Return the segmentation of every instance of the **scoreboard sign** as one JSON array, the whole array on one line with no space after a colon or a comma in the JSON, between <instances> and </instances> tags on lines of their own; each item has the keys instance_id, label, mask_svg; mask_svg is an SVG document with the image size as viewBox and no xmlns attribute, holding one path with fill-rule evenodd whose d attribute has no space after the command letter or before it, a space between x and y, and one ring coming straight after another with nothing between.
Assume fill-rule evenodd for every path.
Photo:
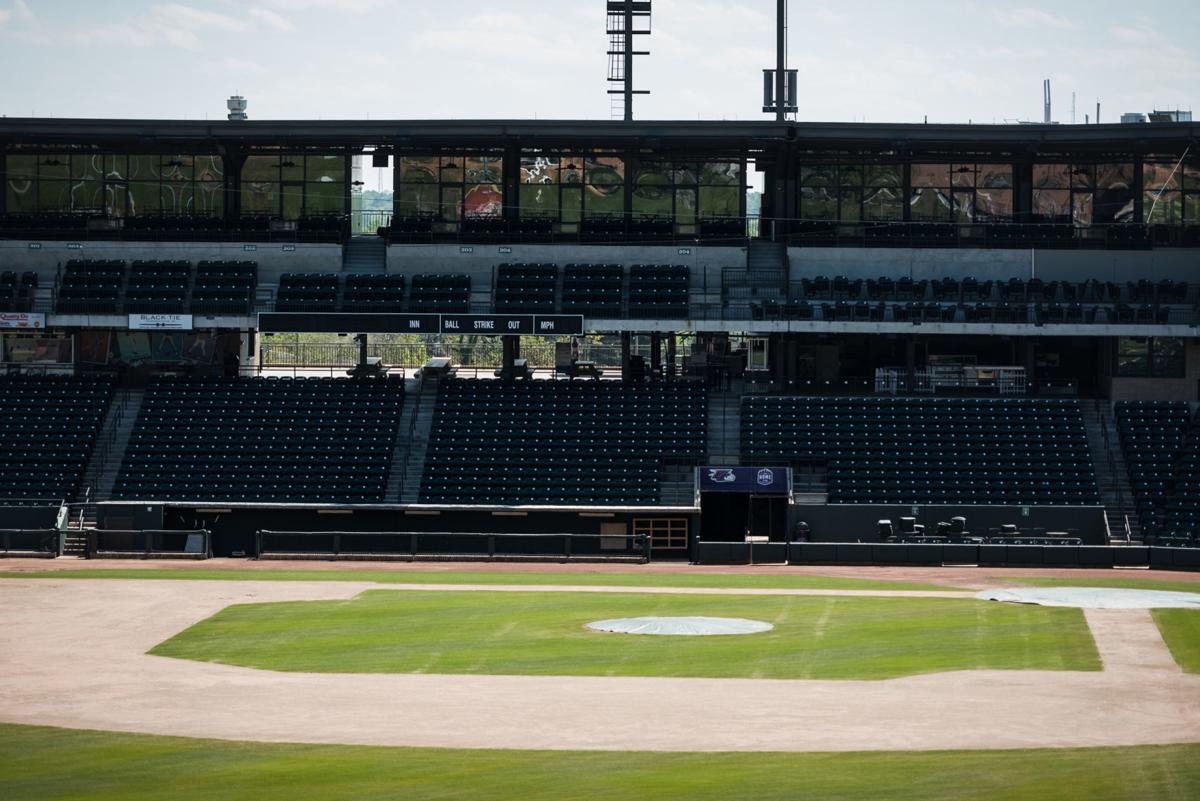
<instances>
[{"instance_id":1,"label":"scoreboard sign","mask_svg":"<svg viewBox=\"0 0 1200 801\"><path fill-rule=\"evenodd\" d=\"M360 333L391 334L400 333L435 334L543 336L583 335L584 331L583 317L579 315L516 315L400 313L309 313L273 312L258 314L258 329L264 333Z\"/></svg>"}]
</instances>

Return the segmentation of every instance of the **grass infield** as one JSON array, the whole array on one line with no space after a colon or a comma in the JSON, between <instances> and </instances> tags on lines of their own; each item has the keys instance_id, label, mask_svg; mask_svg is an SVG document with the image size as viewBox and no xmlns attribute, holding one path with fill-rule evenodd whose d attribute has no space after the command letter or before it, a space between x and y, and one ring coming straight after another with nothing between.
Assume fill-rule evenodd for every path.
<instances>
[{"instance_id":1,"label":"grass infield","mask_svg":"<svg viewBox=\"0 0 1200 801\"><path fill-rule=\"evenodd\" d=\"M1200 673L1200 611L1188 609L1152 609L1152 614L1168 647L1179 666L1187 673Z\"/></svg>"},{"instance_id":2,"label":"grass infield","mask_svg":"<svg viewBox=\"0 0 1200 801\"><path fill-rule=\"evenodd\" d=\"M814 589L968 591L961 588L911 582L800 575L624 572L620 573L588 572L553 573L547 572L468 571L290 570L174 568L132 569L82 568L50 571L0 571L0 578L47 578L211 580L294 581L351 581L385 583L573 586L682 587L726 589Z\"/></svg>"},{"instance_id":3,"label":"grass infield","mask_svg":"<svg viewBox=\"0 0 1200 801\"><path fill-rule=\"evenodd\" d=\"M1006 669L1100 670L1099 658L1081 610L951 599L837 597L668 595L513 592L368 591L352 600L233 605L153 648L151 654L283 671L542 675L726 677L801 679L880 679L934 672L985 668ZM592 620L641 615L704 615L742 617L771 622L776 628L768 633L728 637L660 637L595 633L582 628Z\"/></svg>"},{"instance_id":4,"label":"grass infield","mask_svg":"<svg viewBox=\"0 0 1200 801\"><path fill-rule=\"evenodd\" d=\"M466 798L475 801L625 801L648 798L664 801L789 801L806 798L828 801L1046 801L1190 801L1200 795L1200 744L1100 749L849 753L845 754L569 752L392 748L249 743L7 725L0 725L5 758L0 759L0 798L28 801L159 801L165 797L177 801L330 801L407 798L437 801Z\"/></svg>"},{"instance_id":5,"label":"grass infield","mask_svg":"<svg viewBox=\"0 0 1200 801\"><path fill-rule=\"evenodd\" d=\"M1095 578L1081 577L1077 579L1067 578L1014 577L1009 580L1018 583L1032 586L1053 587L1096 587L1153 590L1200 593L1200 581L1190 581L1175 579L1164 579L1135 576L1122 576L1111 578Z\"/></svg>"}]
</instances>

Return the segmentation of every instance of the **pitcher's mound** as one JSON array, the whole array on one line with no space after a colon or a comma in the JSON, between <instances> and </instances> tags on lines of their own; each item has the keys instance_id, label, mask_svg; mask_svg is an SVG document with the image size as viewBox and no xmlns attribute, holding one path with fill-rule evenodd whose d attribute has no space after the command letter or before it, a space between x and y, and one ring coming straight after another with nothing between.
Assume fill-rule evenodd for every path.
<instances>
[{"instance_id":1,"label":"pitcher's mound","mask_svg":"<svg viewBox=\"0 0 1200 801\"><path fill-rule=\"evenodd\" d=\"M601 620L586 624L585 628L602 632L649 635L696 636L734 635L760 633L774 629L772 624L748 619L698 616L680 617L664 617L648 616L643 617Z\"/></svg>"},{"instance_id":2,"label":"pitcher's mound","mask_svg":"<svg viewBox=\"0 0 1200 801\"><path fill-rule=\"evenodd\" d=\"M1051 606L1102 609L1190 608L1200 610L1200 594L1168 591L1091 587L1045 587L982 591L975 596L980 599Z\"/></svg>"}]
</instances>

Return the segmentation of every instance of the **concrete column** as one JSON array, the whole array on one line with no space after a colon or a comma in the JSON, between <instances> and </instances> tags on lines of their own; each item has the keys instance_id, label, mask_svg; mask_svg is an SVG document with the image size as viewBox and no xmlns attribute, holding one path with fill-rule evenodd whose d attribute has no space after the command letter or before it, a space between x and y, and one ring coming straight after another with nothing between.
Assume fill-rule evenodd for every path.
<instances>
[{"instance_id":1,"label":"concrete column","mask_svg":"<svg viewBox=\"0 0 1200 801\"><path fill-rule=\"evenodd\" d=\"M651 352L649 369L652 375L657 370L661 376L661 365L662 361L661 344L661 333L654 331L651 335Z\"/></svg>"},{"instance_id":2,"label":"concrete column","mask_svg":"<svg viewBox=\"0 0 1200 801\"><path fill-rule=\"evenodd\" d=\"M515 358L516 343L517 337L511 336L502 336L502 352L501 379L506 381L514 379L514 367L513 363Z\"/></svg>"},{"instance_id":3,"label":"concrete column","mask_svg":"<svg viewBox=\"0 0 1200 801\"><path fill-rule=\"evenodd\" d=\"M664 373L665 378L670 379L675 379L677 354L676 349L677 345L676 334L673 332L668 335L667 344L667 364Z\"/></svg>"}]
</instances>

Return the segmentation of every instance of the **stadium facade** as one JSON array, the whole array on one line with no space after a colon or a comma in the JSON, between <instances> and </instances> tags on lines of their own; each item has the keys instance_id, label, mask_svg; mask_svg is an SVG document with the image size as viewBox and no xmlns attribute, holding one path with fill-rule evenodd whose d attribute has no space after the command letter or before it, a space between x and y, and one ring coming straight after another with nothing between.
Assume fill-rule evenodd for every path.
<instances>
[{"instance_id":1,"label":"stadium facade","mask_svg":"<svg viewBox=\"0 0 1200 801\"><path fill-rule=\"evenodd\" d=\"M12 415L2 498L58 500L108 529L211 531L216 552L452 553L697 554L698 540L766 549L791 540L896 540L943 547L1041 547L1056 534L1080 547L1128 537L1192 544L1200 521L1200 147L1200 124L973 126L761 122L5 120L0 120L0 288L7 404L28 414ZM495 381L446 376L455 365L434 362L413 379L272 381L258 376L270 343L293 332L339 334L371 335L502 336ZM353 212L355 157L394 168L391 212ZM612 342L621 381L595 381L579 340ZM532 337L555 337L554 380L526 380ZM761 172L762 214L746 216L746 189ZM158 548L146 534L112 546L117 552ZM70 412L83 397L94 414Z\"/></svg>"}]
</instances>

